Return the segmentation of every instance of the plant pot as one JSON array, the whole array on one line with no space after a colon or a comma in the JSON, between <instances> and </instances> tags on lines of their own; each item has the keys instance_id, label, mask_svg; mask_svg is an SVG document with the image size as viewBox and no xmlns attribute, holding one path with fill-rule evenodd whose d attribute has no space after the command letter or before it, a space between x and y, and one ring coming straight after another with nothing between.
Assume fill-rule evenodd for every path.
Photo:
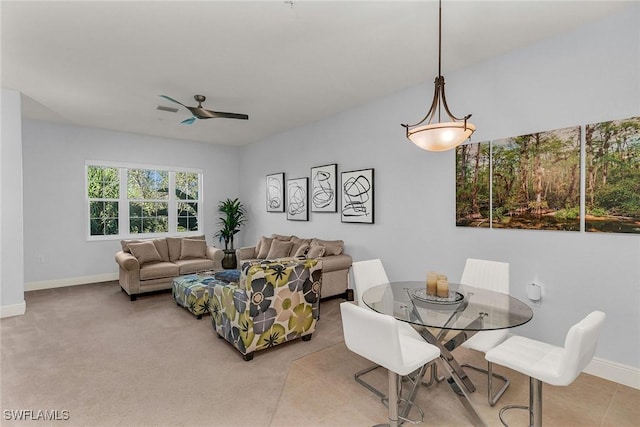
<instances>
[{"instance_id":1,"label":"plant pot","mask_svg":"<svg viewBox=\"0 0 640 427\"><path fill-rule=\"evenodd\" d=\"M236 254L234 249L225 249L224 252L224 257L222 261L222 267L225 269L236 269L237 267L237 261Z\"/></svg>"}]
</instances>

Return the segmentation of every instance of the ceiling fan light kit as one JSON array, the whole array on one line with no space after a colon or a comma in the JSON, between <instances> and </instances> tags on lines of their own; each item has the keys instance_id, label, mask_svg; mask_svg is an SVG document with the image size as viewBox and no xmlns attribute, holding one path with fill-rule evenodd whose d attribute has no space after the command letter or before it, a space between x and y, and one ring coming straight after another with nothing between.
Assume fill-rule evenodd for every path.
<instances>
[{"instance_id":1,"label":"ceiling fan light kit","mask_svg":"<svg viewBox=\"0 0 640 427\"><path fill-rule=\"evenodd\" d=\"M166 95L158 95L161 97L172 102L179 104L191 112L192 117L184 120L180 123L187 124L193 124L196 119L225 118L245 120L248 120L248 115L239 113L221 112L204 109L201 104L207 99L204 95L195 95L194 98L198 105L197 107L188 106ZM158 106L157 109L165 111L174 111L169 107ZM176 108L175 111L179 111Z\"/></svg>"},{"instance_id":2,"label":"ceiling fan light kit","mask_svg":"<svg viewBox=\"0 0 640 427\"><path fill-rule=\"evenodd\" d=\"M455 148L470 137L477 128L467 120L471 117L471 113L462 118L455 117L450 111L446 101L444 85L445 87L445 82L441 72L441 0L439 0L438 68L438 75L434 82L435 87L433 99L429 110L424 118L419 122L412 125L404 124L400 125L406 128L406 137L417 146L428 151L444 151ZM441 121L442 109L446 112L449 121Z\"/></svg>"}]
</instances>

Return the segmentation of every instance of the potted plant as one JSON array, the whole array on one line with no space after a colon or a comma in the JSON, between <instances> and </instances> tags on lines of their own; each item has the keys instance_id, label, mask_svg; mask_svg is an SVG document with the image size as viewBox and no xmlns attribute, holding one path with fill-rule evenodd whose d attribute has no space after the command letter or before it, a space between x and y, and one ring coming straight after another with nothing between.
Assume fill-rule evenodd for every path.
<instances>
[{"instance_id":1,"label":"potted plant","mask_svg":"<svg viewBox=\"0 0 640 427\"><path fill-rule=\"evenodd\" d=\"M234 247L234 235L240 231L240 227L244 225L246 221L246 211L243 204L237 198L233 199L227 198L226 200L219 202L218 208L218 212L225 215L220 217L218 223L222 227L215 235L220 240L225 242L225 256L222 262L223 268L228 269L236 268L236 259Z\"/></svg>"}]
</instances>

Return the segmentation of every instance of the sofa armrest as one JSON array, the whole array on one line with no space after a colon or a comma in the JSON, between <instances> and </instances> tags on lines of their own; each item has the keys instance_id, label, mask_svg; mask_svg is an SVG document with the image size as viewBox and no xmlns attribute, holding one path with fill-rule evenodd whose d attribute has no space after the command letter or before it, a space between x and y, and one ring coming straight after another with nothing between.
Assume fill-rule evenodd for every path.
<instances>
[{"instance_id":1,"label":"sofa armrest","mask_svg":"<svg viewBox=\"0 0 640 427\"><path fill-rule=\"evenodd\" d=\"M352 256L345 254L341 254L339 255L333 255L325 257L321 257L320 260L322 260L322 268L324 273L342 270L347 270L351 267L352 263Z\"/></svg>"},{"instance_id":2,"label":"sofa armrest","mask_svg":"<svg viewBox=\"0 0 640 427\"><path fill-rule=\"evenodd\" d=\"M140 265L137 259L132 254L127 252L120 251L115 254L115 260L119 265L123 269L128 272L136 271L140 269Z\"/></svg>"},{"instance_id":3,"label":"sofa armrest","mask_svg":"<svg viewBox=\"0 0 640 427\"><path fill-rule=\"evenodd\" d=\"M252 259L256 259L257 255L255 250L255 246L250 246L252 247L244 247L237 249L236 250L236 257L239 263L243 260Z\"/></svg>"},{"instance_id":4,"label":"sofa armrest","mask_svg":"<svg viewBox=\"0 0 640 427\"><path fill-rule=\"evenodd\" d=\"M214 262L214 268L217 269L222 269L221 264L224 257L224 250L215 247L207 246L206 250L206 254L207 258L213 260Z\"/></svg>"}]
</instances>

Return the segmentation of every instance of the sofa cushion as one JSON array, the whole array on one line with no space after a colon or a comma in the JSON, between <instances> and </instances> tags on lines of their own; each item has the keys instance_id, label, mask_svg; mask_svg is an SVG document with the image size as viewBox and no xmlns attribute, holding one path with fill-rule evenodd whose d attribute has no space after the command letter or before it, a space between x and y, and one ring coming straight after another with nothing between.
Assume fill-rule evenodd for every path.
<instances>
[{"instance_id":1,"label":"sofa cushion","mask_svg":"<svg viewBox=\"0 0 640 427\"><path fill-rule=\"evenodd\" d=\"M288 241L292 240L293 237L295 237L297 236L285 235L276 234L275 233L271 235L271 239L272 238L276 240L288 242Z\"/></svg>"},{"instance_id":2,"label":"sofa cushion","mask_svg":"<svg viewBox=\"0 0 640 427\"><path fill-rule=\"evenodd\" d=\"M167 237L166 239L168 246L169 260L173 262L180 259L182 246L182 239L187 238L191 240L205 240L205 235L199 235L197 236L173 237Z\"/></svg>"},{"instance_id":3,"label":"sofa cushion","mask_svg":"<svg viewBox=\"0 0 640 427\"><path fill-rule=\"evenodd\" d=\"M311 239L301 239L295 236L292 236L291 241L292 242L294 243L291 249L291 256L294 256L297 252L300 247L304 245L308 245L311 243Z\"/></svg>"},{"instance_id":4,"label":"sofa cushion","mask_svg":"<svg viewBox=\"0 0 640 427\"><path fill-rule=\"evenodd\" d=\"M186 259L174 261L174 263L178 269L180 275L188 274L206 270L210 270L214 268L214 261L209 259L195 258L197 259Z\"/></svg>"},{"instance_id":5,"label":"sofa cushion","mask_svg":"<svg viewBox=\"0 0 640 427\"><path fill-rule=\"evenodd\" d=\"M293 255L295 257L306 257L307 254L310 248L311 247L307 244L300 245ZM292 246L292 250L293 252L293 248Z\"/></svg>"},{"instance_id":6,"label":"sofa cushion","mask_svg":"<svg viewBox=\"0 0 640 427\"><path fill-rule=\"evenodd\" d=\"M325 246L325 252L324 256L339 255L342 253L344 246L344 240L322 240L314 238L310 243L311 247L316 246Z\"/></svg>"},{"instance_id":7,"label":"sofa cushion","mask_svg":"<svg viewBox=\"0 0 640 427\"><path fill-rule=\"evenodd\" d=\"M145 280L161 278L172 277L179 275L180 271L178 265L170 262L164 262L160 262L148 263L141 267L140 272L140 279Z\"/></svg>"},{"instance_id":8,"label":"sofa cushion","mask_svg":"<svg viewBox=\"0 0 640 427\"><path fill-rule=\"evenodd\" d=\"M162 259L162 261L166 261L166 262L170 261L169 254L168 246L166 238L161 238L159 239L154 239L153 242L156 247L156 248Z\"/></svg>"},{"instance_id":9,"label":"sofa cushion","mask_svg":"<svg viewBox=\"0 0 640 427\"><path fill-rule=\"evenodd\" d=\"M275 239L266 237L263 236L256 247L256 253L257 258L261 258L262 259L266 258L269 252L272 242Z\"/></svg>"},{"instance_id":10,"label":"sofa cushion","mask_svg":"<svg viewBox=\"0 0 640 427\"><path fill-rule=\"evenodd\" d=\"M324 246L314 245L315 246L310 246L310 248L306 256L308 258L317 258L321 257L326 254L326 250Z\"/></svg>"},{"instance_id":11,"label":"sofa cushion","mask_svg":"<svg viewBox=\"0 0 640 427\"><path fill-rule=\"evenodd\" d=\"M181 244L181 252L180 259L206 258L206 241L202 240L183 238Z\"/></svg>"},{"instance_id":12,"label":"sofa cushion","mask_svg":"<svg viewBox=\"0 0 640 427\"><path fill-rule=\"evenodd\" d=\"M131 244L147 242L152 242L155 246L163 261L170 261L167 242L165 238L159 238L161 239L145 240L134 239L132 240L121 240L122 251L124 252L131 253L130 247L129 245Z\"/></svg>"},{"instance_id":13,"label":"sofa cushion","mask_svg":"<svg viewBox=\"0 0 640 427\"><path fill-rule=\"evenodd\" d=\"M133 256L135 256L141 266L142 265L151 262L157 262L162 261L162 259L156 248L156 247L152 241L144 241L146 242L134 243L129 243L128 247L131 252Z\"/></svg>"},{"instance_id":14,"label":"sofa cushion","mask_svg":"<svg viewBox=\"0 0 640 427\"><path fill-rule=\"evenodd\" d=\"M270 259L274 259L279 258L288 257L292 246L293 246L293 242L287 242L274 239L271 244L269 251L266 258Z\"/></svg>"}]
</instances>

